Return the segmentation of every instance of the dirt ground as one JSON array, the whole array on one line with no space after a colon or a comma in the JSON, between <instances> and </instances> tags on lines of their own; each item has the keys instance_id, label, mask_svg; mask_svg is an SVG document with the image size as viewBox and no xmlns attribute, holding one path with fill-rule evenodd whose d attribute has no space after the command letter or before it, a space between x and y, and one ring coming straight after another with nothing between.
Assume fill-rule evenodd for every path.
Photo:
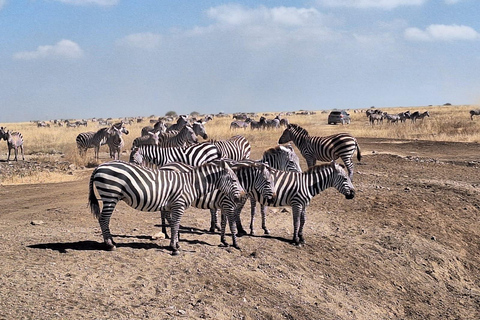
<instances>
[{"instance_id":1,"label":"dirt ground","mask_svg":"<svg viewBox=\"0 0 480 320\"><path fill-rule=\"evenodd\" d=\"M168 249L168 239L150 239L161 227L159 214L134 211L121 202L113 216L111 226L118 248L113 252L103 251L99 225L87 208L88 177L92 169L78 170L74 173L84 177L78 181L52 184L7 186L0 187L0 319L392 319L480 319L480 144L450 143L359 138L363 159L355 162L354 184L357 190L355 199L347 200L332 188L315 197L307 211L306 246L298 247L291 245L292 219L290 210L269 209L267 220L271 235L264 235L258 218L255 236L244 236L238 240L242 250L219 247L220 235L208 233L209 212L188 208L182 220L181 255L173 257ZM249 208L243 208L243 225L249 225ZM0 161L0 170L9 164Z\"/></svg>"}]
</instances>

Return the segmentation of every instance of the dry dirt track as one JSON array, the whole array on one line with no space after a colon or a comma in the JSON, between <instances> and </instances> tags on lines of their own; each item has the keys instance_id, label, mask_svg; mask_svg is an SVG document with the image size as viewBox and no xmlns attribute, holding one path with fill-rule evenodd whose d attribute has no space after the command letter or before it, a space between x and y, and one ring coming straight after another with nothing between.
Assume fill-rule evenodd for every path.
<instances>
[{"instance_id":1,"label":"dry dirt track","mask_svg":"<svg viewBox=\"0 0 480 320\"><path fill-rule=\"evenodd\" d=\"M292 226L291 213L270 209L267 220L272 235L264 237L257 219L257 235L240 238L241 251L219 247L219 235L206 232L209 225L209 213L191 208L184 214L181 256L172 257L167 249L168 240L151 240L150 236L160 230L158 214L136 212L122 203L115 211L111 227L118 245L116 252L102 252L100 228L87 209L88 170L81 181L46 185L2 186L0 191L0 319L342 319L480 319L480 144L390 141L382 139L359 139L364 157L355 167L356 199L347 200L333 190L328 190L315 198L307 210L306 245L298 248L290 244ZM248 209L243 209L244 226L249 224Z\"/></svg>"}]
</instances>

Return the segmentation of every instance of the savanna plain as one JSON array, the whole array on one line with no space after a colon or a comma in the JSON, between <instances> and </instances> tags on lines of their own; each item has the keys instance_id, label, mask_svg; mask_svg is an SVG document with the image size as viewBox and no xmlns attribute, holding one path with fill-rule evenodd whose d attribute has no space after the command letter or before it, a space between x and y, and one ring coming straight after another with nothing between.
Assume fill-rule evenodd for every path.
<instances>
[{"instance_id":1,"label":"savanna plain","mask_svg":"<svg viewBox=\"0 0 480 320\"><path fill-rule=\"evenodd\" d=\"M33 123L1 123L9 129L22 132L25 142L25 161L7 162L7 145L0 140L0 319L480 319L480 117L470 120L469 111L479 106L430 106L407 108L411 111L429 111L430 116L416 122L370 125L364 113L350 111L353 121L348 125L327 125L327 113L288 116L289 121L300 125L312 135L323 136L346 131L358 139L362 156L360 161L354 158L355 199L347 200L334 189L328 189L314 198L308 208L305 229L306 244L299 247L291 244L293 224L291 208L269 208L267 212L268 236L261 229L259 214L256 220L256 233L239 238L240 249L220 247L220 234L209 232L209 211L188 208L181 221L181 255L172 257L168 248L169 240L154 237L161 229L160 213L135 211L122 202L116 208L110 225L118 250L109 252L103 250L103 240L98 223L87 207L88 181L94 166L110 160L106 146L102 147L99 161L94 161L91 148L84 159L76 151L75 138L80 132L98 130L98 125L89 123L88 128L38 127ZM260 159L265 149L276 146L283 129L262 131L230 130L231 117L216 118L205 125L210 139L225 139L237 134L244 135L252 144L252 159ZM127 160L133 139L139 135L146 122L129 125L130 135L124 136L126 148L120 159ZM244 226L250 223L249 204L241 212ZM400 107L383 109L392 114L408 110ZM304 170L307 165L299 151L295 149Z\"/></svg>"}]
</instances>

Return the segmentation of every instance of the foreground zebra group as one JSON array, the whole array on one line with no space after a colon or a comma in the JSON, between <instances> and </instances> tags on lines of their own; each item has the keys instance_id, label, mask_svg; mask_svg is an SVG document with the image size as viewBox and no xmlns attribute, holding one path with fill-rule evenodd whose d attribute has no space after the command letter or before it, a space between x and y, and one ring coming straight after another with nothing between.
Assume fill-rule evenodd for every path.
<instances>
[{"instance_id":1,"label":"foreground zebra group","mask_svg":"<svg viewBox=\"0 0 480 320\"><path fill-rule=\"evenodd\" d=\"M221 209L221 243L226 247L225 230L228 221L232 237L233 247L239 248L236 235L246 233L241 224L240 212L248 197L252 204L250 231L253 235L254 208L258 201L262 206L262 226L266 233L265 206L291 206L293 215L293 243L299 245L305 242L303 231L305 222L306 208L314 196L329 187L334 187L349 200L355 197L355 190L352 184L353 170L352 156L357 152L357 159L361 159L359 146L355 138L347 134L340 134L327 137L319 137L309 136L306 130L297 125L289 124L279 139L280 145L292 141L307 161L308 171L301 172L297 157L291 146L280 146L267 150L261 160L257 161L250 160L250 145L244 137L236 136L227 140L206 142L185 147L162 148L157 145L140 145L132 148L130 162L114 161L100 165L92 173L89 186L89 200L91 211L98 219L106 247L110 250L115 249L115 244L109 230L110 217L118 201L123 200L130 206L141 211L161 211L162 219L168 221L170 228L170 245L173 256L179 253L178 233L180 220L185 210L190 206L211 210L211 231L218 227L216 211ZM334 161L339 158L343 159L348 171ZM103 204L102 210L95 194L95 188ZM316 161L331 162L327 164L315 166ZM162 230L166 235L165 222Z\"/></svg>"}]
</instances>

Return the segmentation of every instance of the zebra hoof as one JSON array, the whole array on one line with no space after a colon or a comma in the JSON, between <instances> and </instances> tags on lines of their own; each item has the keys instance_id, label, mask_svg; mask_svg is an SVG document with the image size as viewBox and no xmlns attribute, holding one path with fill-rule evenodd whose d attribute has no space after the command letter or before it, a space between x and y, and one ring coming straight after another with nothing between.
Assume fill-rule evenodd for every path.
<instances>
[{"instance_id":1,"label":"zebra hoof","mask_svg":"<svg viewBox=\"0 0 480 320\"><path fill-rule=\"evenodd\" d=\"M115 251L116 249L116 243L111 239L107 239L109 240L105 240L104 246L105 244L106 251Z\"/></svg>"},{"instance_id":2,"label":"zebra hoof","mask_svg":"<svg viewBox=\"0 0 480 320\"><path fill-rule=\"evenodd\" d=\"M247 232L244 230L239 230L237 233L237 237L241 237L247 235Z\"/></svg>"},{"instance_id":3,"label":"zebra hoof","mask_svg":"<svg viewBox=\"0 0 480 320\"><path fill-rule=\"evenodd\" d=\"M264 229L264 234L269 235L270 233L271 232L267 229Z\"/></svg>"},{"instance_id":4,"label":"zebra hoof","mask_svg":"<svg viewBox=\"0 0 480 320\"><path fill-rule=\"evenodd\" d=\"M171 254L173 256L178 256L180 254L179 250L173 250Z\"/></svg>"},{"instance_id":5,"label":"zebra hoof","mask_svg":"<svg viewBox=\"0 0 480 320\"><path fill-rule=\"evenodd\" d=\"M228 243L224 242L223 242L218 246L224 248L225 248L229 247Z\"/></svg>"}]
</instances>

